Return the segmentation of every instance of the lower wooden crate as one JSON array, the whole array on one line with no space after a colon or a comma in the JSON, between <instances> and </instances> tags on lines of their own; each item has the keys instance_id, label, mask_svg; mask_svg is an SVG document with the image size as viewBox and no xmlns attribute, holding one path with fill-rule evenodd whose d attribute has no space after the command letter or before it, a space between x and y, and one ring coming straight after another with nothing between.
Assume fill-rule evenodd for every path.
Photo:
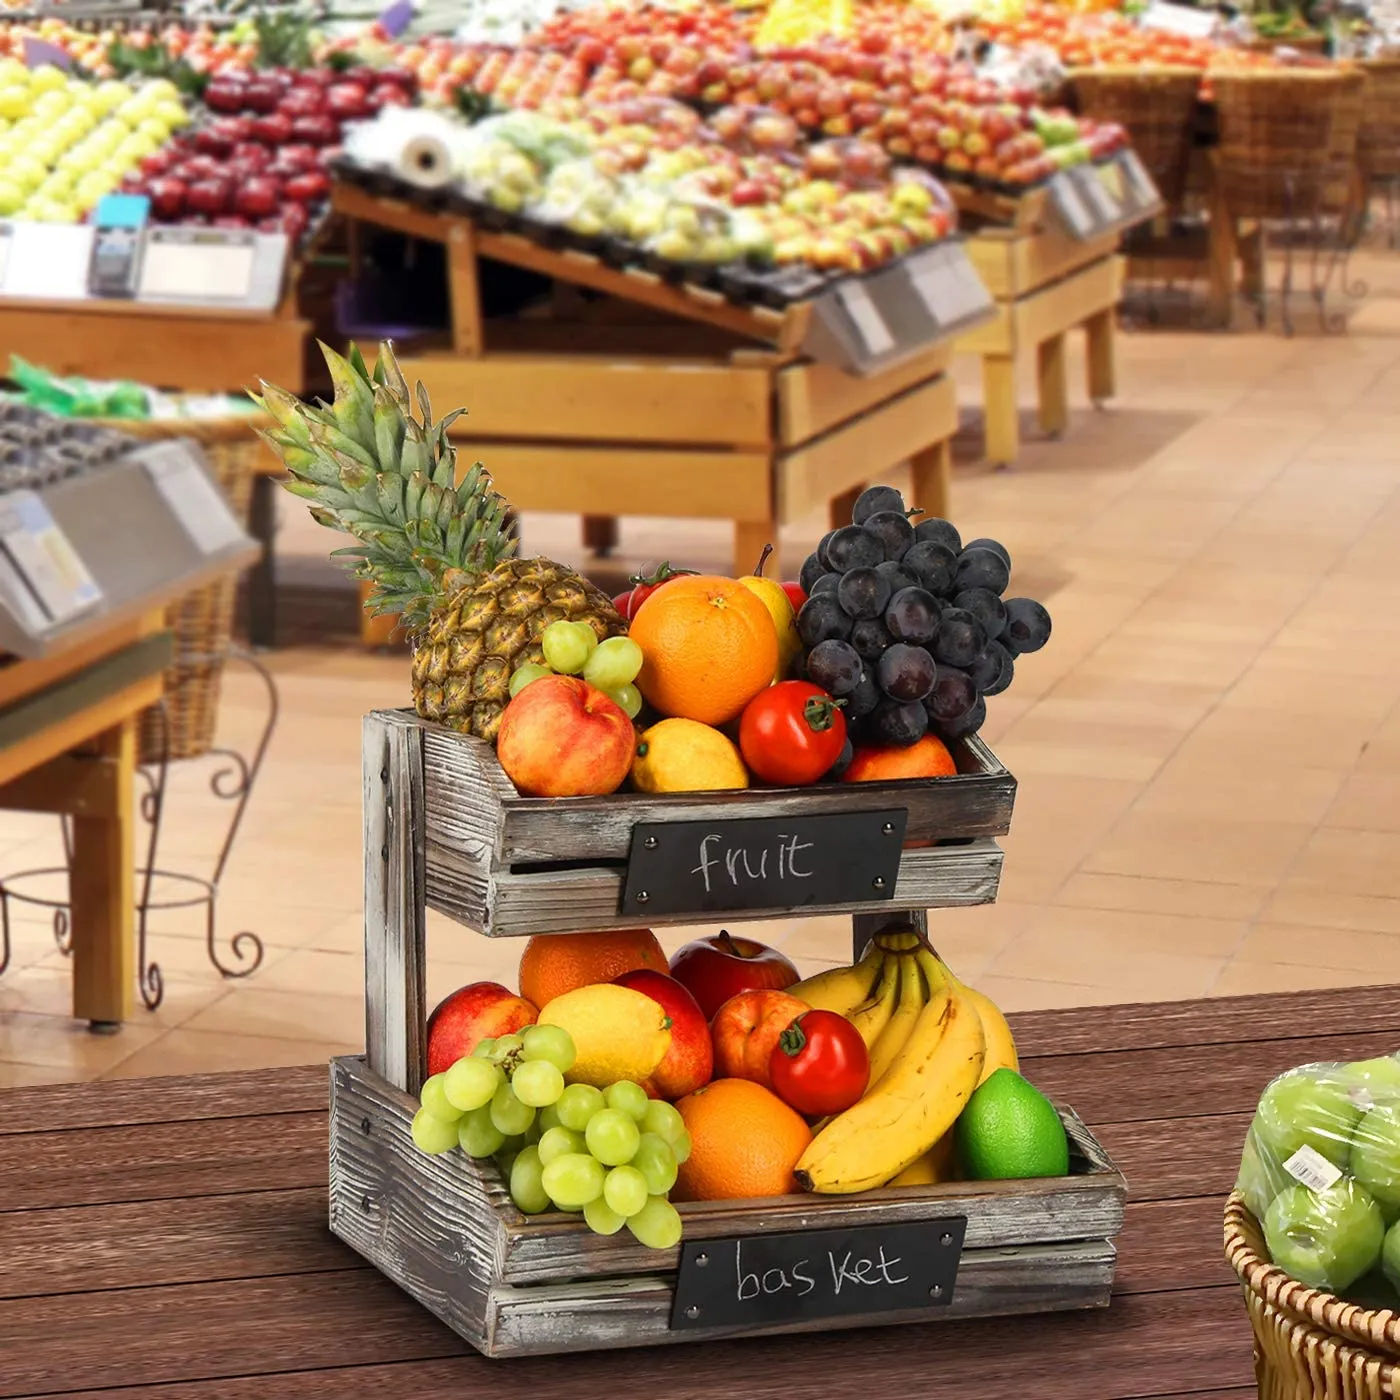
<instances>
[{"instance_id":1,"label":"lower wooden crate","mask_svg":"<svg viewBox=\"0 0 1400 1400\"><path fill-rule=\"evenodd\" d=\"M1052 225L1041 228L986 228L972 235L967 242L970 259L995 299L997 316L958 339L956 349L982 358L986 458L1000 466L1015 460L1020 450L1018 367L1028 353L1036 355L1039 420L1042 430L1055 435L1067 426L1066 334L1081 325L1086 332L1088 395L1097 404L1115 394L1114 315L1122 294L1123 261L1116 253L1119 235L1079 242Z\"/></svg>"},{"instance_id":2,"label":"lower wooden crate","mask_svg":"<svg viewBox=\"0 0 1400 1400\"><path fill-rule=\"evenodd\" d=\"M515 1208L497 1171L457 1153L426 1157L411 1143L410 1124L417 1102L369 1069L362 1057L344 1057L331 1063L330 1220L332 1231L486 1356L505 1357L666 1344L718 1338L1095 1308L1109 1303L1126 1194L1123 1177L1073 1111L1059 1108L1071 1140L1071 1174L1065 1178L891 1189L845 1197L803 1197L682 1205L687 1241L965 1217L967 1232L951 1302L923 1309L741 1327L671 1329L678 1250L645 1250L627 1235L597 1237L578 1219L556 1214L526 1217Z\"/></svg>"}]
</instances>

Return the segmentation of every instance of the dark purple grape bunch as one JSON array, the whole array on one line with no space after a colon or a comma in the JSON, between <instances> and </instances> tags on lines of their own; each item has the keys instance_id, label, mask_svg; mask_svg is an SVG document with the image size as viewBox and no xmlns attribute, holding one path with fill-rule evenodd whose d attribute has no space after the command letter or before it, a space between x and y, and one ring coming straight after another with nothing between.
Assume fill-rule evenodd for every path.
<instances>
[{"instance_id":1,"label":"dark purple grape bunch","mask_svg":"<svg viewBox=\"0 0 1400 1400\"><path fill-rule=\"evenodd\" d=\"M802 565L798 581L809 596L797 615L806 678L846 703L845 712L855 745L911 745L930 732L947 743L978 732L986 717L986 698L1008 689L1017 657L1043 648L1051 633L1051 617L1041 604L1029 598L1003 598L1010 581L1010 556L1000 543L983 537L964 544L955 525L933 516L912 523L900 493L889 486L872 486L855 503L852 524L829 532Z\"/></svg>"}]
</instances>

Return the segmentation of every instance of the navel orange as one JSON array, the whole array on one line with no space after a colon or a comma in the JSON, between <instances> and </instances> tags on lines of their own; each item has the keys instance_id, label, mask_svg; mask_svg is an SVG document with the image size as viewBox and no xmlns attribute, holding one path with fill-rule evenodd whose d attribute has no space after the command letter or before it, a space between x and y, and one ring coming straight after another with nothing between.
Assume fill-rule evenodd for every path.
<instances>
[{"instance_id":1,"label":"navel orange","mask_svg":"<svg viewBox=\"0 0 1400 1400\"><path fill-rule=\"evenodd\" d=\"M813 1136L804 1119L765 1087L744 1079L717 1079L676 1104L692 1140L692 1152L681 1168L671 1199L679 1201L764 1198L796 1193L799 1189L794 1176L794 1167Z\"/></svg>"},{"instance_id":2,"label":"navel orange","mask_svg":"<svg viewBox=\"0 0 1400 1400\"><path fill-rule=\"evenodd\" d=\"M630 625L628 634L641 648L645 659L636 683L646 700L664 716L692 719L708 725L721 725L737 717L751 699L773 682L779 654L778 634L772 617L760 598L736 580L712 576L677 577L646 598Z\"/></svg>"},{"instance_id":3,"label":"navel orange","mask_svg":"<svg viewBox=\"0 0 1400 1400\"><path fill-rule=\"evenodd\" d=\"M584 986L609 983L625 973L646 968L668 974L668 962L663 949L650 929L533 936L527 943L518 968L522 996L540 1008L562 995Z\"/></svg>"}]
</instances>

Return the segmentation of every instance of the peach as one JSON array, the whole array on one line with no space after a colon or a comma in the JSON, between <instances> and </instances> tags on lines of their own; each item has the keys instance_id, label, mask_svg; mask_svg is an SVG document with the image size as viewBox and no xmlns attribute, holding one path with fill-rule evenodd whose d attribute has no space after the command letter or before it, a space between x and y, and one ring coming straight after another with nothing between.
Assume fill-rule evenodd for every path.
<instances>
[{"instance_id":1,"label":"peach","mask_svg":"<svg viewBox=\"0 0 1400 1400\"><path fill-rule=\"evenodd\" d=\"M505 709L497 737L497 756L505 772L522 795L540 797L605 795L616 791L630 771L636 747L636 732L631 720L616 703L578 677L551 674L526 685Z\"/></svg>"},{"instance_id":2,"label":"peach","mask_svg":"<svg viewBox=\"0 0 1400 1400\"><path fill-rule=\"evenodd\" d=\"M715 1056L715 1074L717 1078L740 1078L752 1081L772 1091L770 1067L773 1052L784 1030L799 1016L811 1009L806 1003L784 991L768 989L742 992L726 1001L716 1014L711 1025Z\"/></svg>"},{"instance_id":3,"label":"peach","mask_svg":"<svg viewBox=\"0 0 1400 1400\"><path fill-rule=\"evenodd\" d=\"M483 1039L493 1039L516 1032L537 1020L538 1008L499 983L483 981L467 985L450 994L432 1011L427 1024L427 1058L429 1075L443 1072L458 1060L469 1055Z\"/></svg>"}]
</instances>

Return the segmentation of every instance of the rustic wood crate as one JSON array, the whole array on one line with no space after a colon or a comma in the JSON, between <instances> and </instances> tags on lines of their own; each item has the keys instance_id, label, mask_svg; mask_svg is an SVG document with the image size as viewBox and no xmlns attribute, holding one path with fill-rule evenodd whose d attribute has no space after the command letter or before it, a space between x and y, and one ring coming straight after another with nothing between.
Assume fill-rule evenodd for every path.
<instances>
[{"instance_id":1,"label":"rustic wood crate","mask_svg":"<svg viewBox=\"0 0 1400 1400\"><path fill-rule=\"evenodd\" d=\"M638 920L618 911L636 824L899 811L906 823L892 898L790 910L851 913L857 945L888 920L921 922L928 907L993 900L1002 856L993 838L1009 829L1016 782L976 738L957 746L958 777L809 789L541 801L520 797L501 770L490 747L396 710L368 716L364 739L367 1055L335 1060L331 1075L331 1229L487 1356L528 1355L773 1333L1098 1307L1109 1301L1126 1191L1121 1175L1072 1111L1059 1108L1072 1142L1071 1175L1060 1179L886 1189L847 1197L806 1196L682 1205L686 1244L947 1221L966 1228L954 1290L928 1306L712 1327L671 1325L682 1250L647 1251L625 1234L599 1238L571 1214L521 1215L496 1168L456 1153L428 1158L413 1146L410 1127L426 1065L424 923L427 906L495 936L626 926ZM690 924L715 918L691 910L646 921ZM767 909L725 910L725 920L775 916Z\"/></svg>"},{"instance_id":2,"label":"rustic wood crate","mask_svg":"<svg viewBox=\"0 0 1400 1400\"><path fill-rule=\"evenodd\" d=\"M1079 1119L1065 1107L1060 1110L1072 1143L1071 1175L1066 1178L887 1189L846 1197L798 1197L679 1205L687 1242L851 1226L877 1226L964 1216L967 1231L951 1302L917 1310L867 1313L774 1325L672 1330L671 1319L680 1250L645 1250L624 1231L608 1238L592 1234L578 1217L555 1213L527 1218L515 1208L495 1164L474 1162L459 1152L427 1158L412 1145L409 1126L417 1102L370 1070L362 1058L348 1056L332 1063L330 1220L334 1232L486 1356L499 1357L619 1348L711 1339L1100 1307L1108 1305L1126 1193L1122 1177Z\"/></svg>"}]
</instances>

